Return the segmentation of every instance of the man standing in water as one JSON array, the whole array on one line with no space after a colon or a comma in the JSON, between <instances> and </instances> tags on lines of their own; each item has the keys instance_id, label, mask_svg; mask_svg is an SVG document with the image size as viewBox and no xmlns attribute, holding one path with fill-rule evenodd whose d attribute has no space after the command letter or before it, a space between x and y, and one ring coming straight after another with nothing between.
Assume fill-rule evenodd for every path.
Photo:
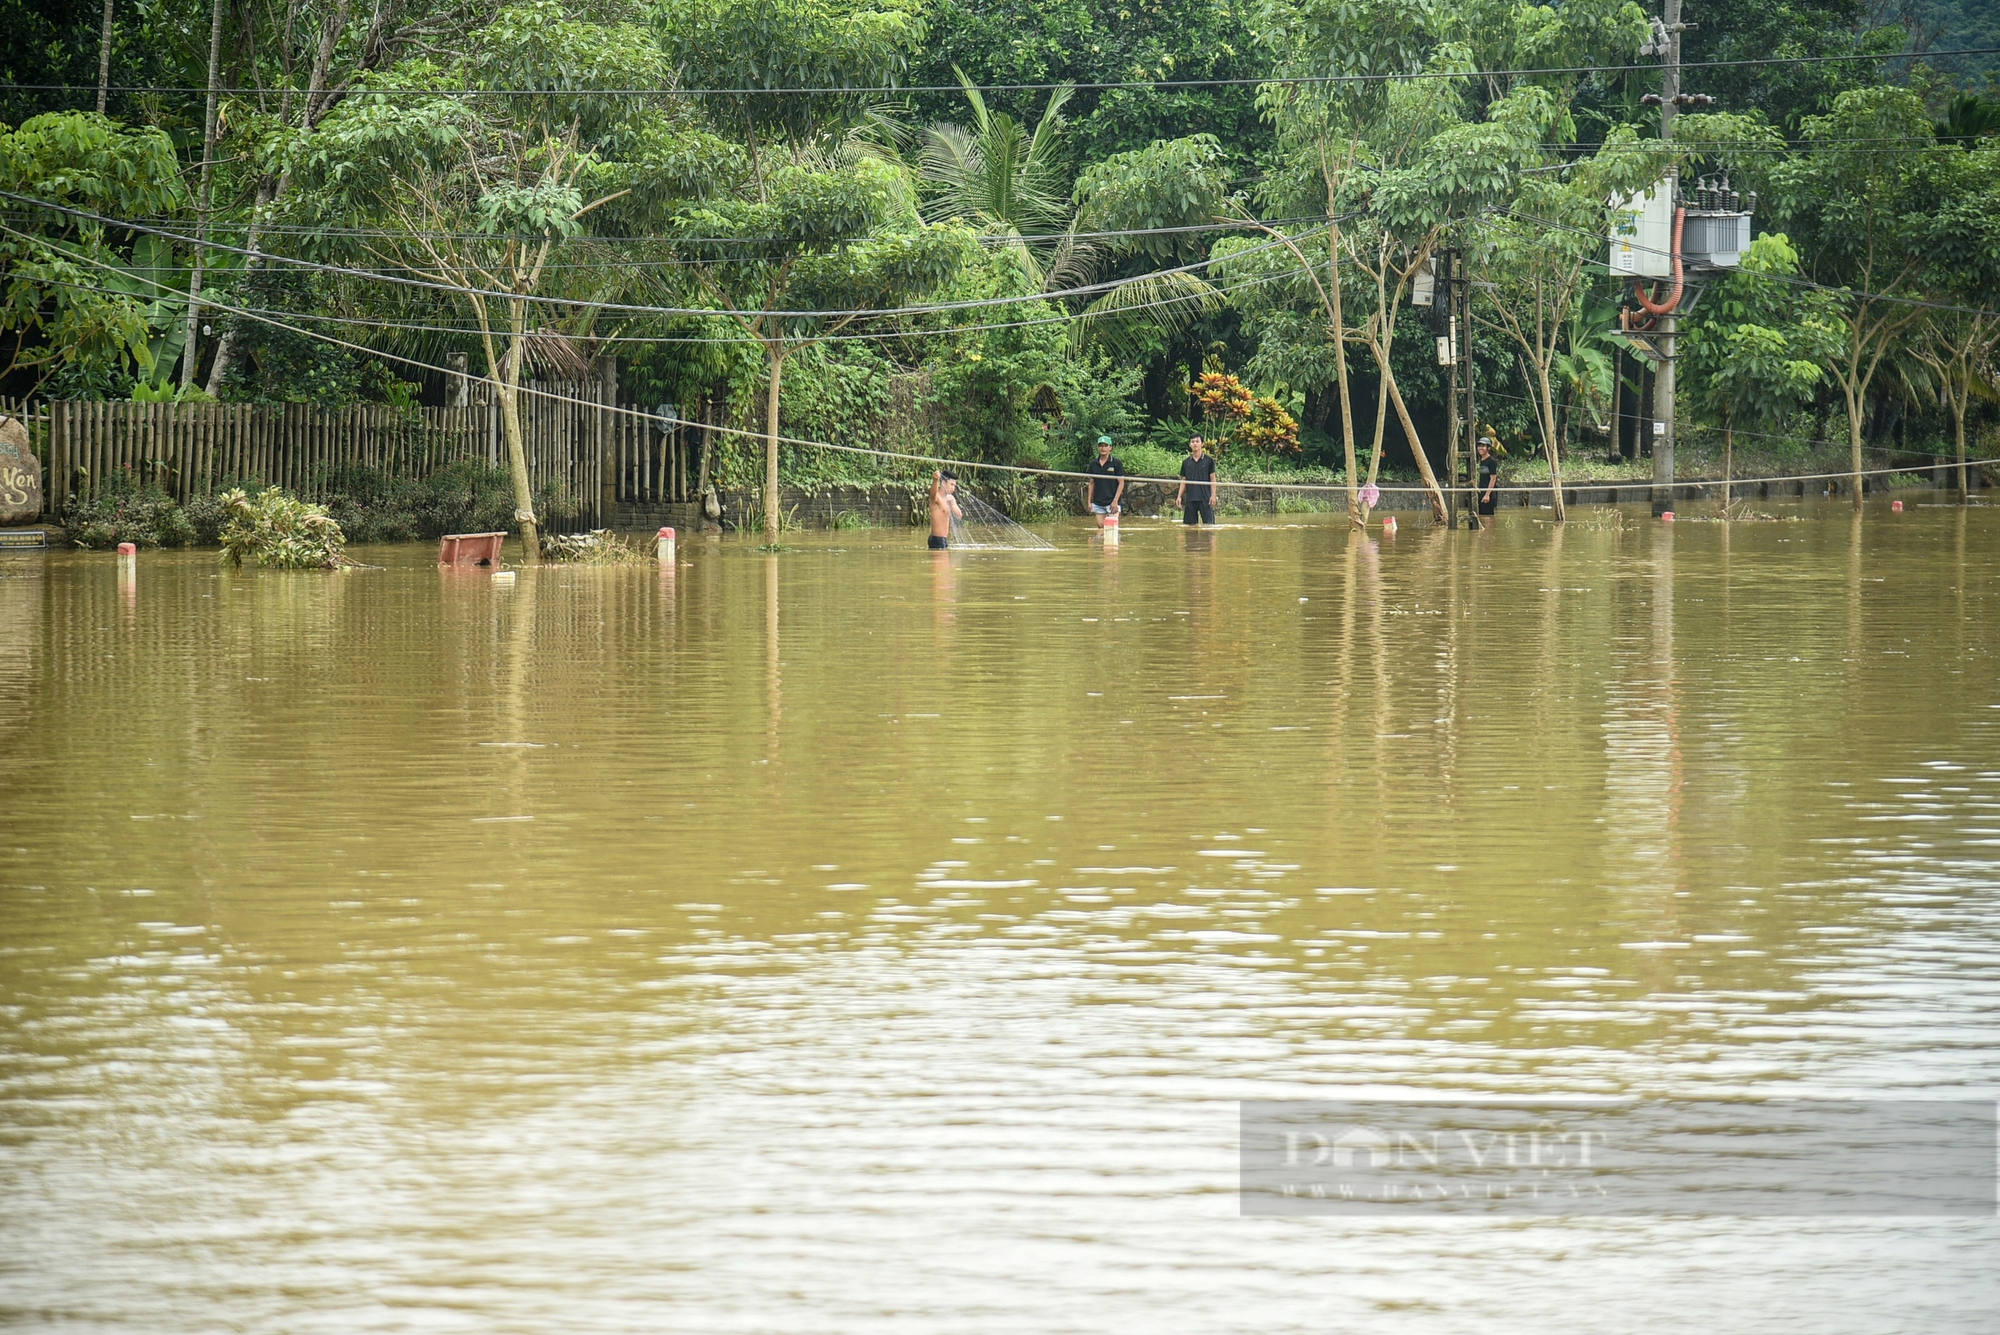
<instances>
[{"instance_id":1,"label":"man standing in water","mask_svg":"<svg viewBox=\"0 0 2000 1335\"><path fill-rule=\"evenodd\" d=\"M1112 454L1112 438L1101 434L1096 443L1097 457L1085 470L1090 475L1089 506L1099 528L1105 528L1105 518L1115 516L1120 512L1120 504L1126 484L1126 469Z\"/></svg>"},{"instance_id":2,"label":"man standing in water","mask_svg":"<svg viewBox=\"0 0 2000 1335\"><path fill-rule=\"evenodd\" d=\"M929 509L930 533L927 546L931 550L947 550L952 522L962 516L955 495L957 480L955 474L948 469L935 472L929 495Z\"/></svg>"},{"instance_id":3,"label":"man standing in water","mask_svg":"<svg viewBox=\"0 0 2000 1335\"><path fill-rule=\"evenodd\" d=\"M1479 491L1477 501L1478 527L1489 527L1485 520L1495 514L1497 481L1499 465L1493 451L1491 438L1483 435L1477 441Z\"/></svg>"},{"instance_id":4,"label":"man standing in water","mask_svg":"<svg viewBox=\"0 0 2000 1335\"><path fill-rule=\"evenodd\" d=\"M1176 505L1183 510L1184 525L1215 524L1215 482L1215 459L1205 453L1205 441L1199 436L1193 436L1189 443L1190 455L1180 466L1181 481L1176 498Z\"/></svg>"}]
</instances>

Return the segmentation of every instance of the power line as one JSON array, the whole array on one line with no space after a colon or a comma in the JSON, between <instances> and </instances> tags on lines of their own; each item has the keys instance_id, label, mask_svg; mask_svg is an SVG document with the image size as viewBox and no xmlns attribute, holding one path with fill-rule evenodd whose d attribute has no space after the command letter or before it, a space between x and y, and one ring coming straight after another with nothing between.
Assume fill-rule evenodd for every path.
<instances>
[{"instance_id":1,"label":"power line","mask_svg":"<svg viewBox=\"0 0 2000 1335\"><path fill-rule=\"evenodd\" d=\"M1656 63L1452 71L1429 70L1358 74L1298 75L1176 80L1123 80L1088 82L1001 83L971 86L982 93L1056 91L1171 90L1279 85L1303 86L1439 80L1467 80L1651 72L1661 69ZM646 97L873 96L965 92L964 85L926 85L699 88L669 87L596 89L512 88L438 90L355 87L339 91L346 97L518 97L541 98ZM1682 63L1682 70L1740 68L1857 62L1926 61L1947 57L2000 54L2000 46L1914 53L1781 56ZM206 95L208 88L164 85L113 85L110 90L122 93ZM14 85L22 91L95 92L97 85ZM285 89L237 87L218 90L232 96L267 96Z\"/></svg>"},{"instance_id":2,"label":"power line","mask_svg":"<svg viewBox=\"0 0 2000 1335\"><path fill-rule=\"evenodd\" d=\"M1115 279L1044 293L888 308L805 310L771 309L736 311L715 308L648 306L508 292L328 264L191 237L179 232L143 225L2 190L0 197L118 228L159 236L219 251L320 272L504 302L518 301L540 305L626 314L658 316L802 319L881 319L935 314L1105 294L1133 280ZM1259 243L1225 257L1211 257L1144 275L1150 277L1192 273L1223 261L1281 246L1301 238L1297 236Z\"/></svg>"},{"instance_id":3,"label":"power line","mask_svg":"<svg viewBox=\"0 0 2000 1335\"><path fill-rule=\"evenodd\" d=\"M1082 472L1011 465L884 450L777 435L778 443L862 456L1010 473L1087 480L1094 475ZM491 378L372 348L281 321L269 316L218 302L206 304L280 329L468 383L492 384ZM1934 463L1859 470L1743 479L1741 484L1796 481L1830 480L1923 471L1940 466ZM515 387L516 393L648 421L656 420L655 415L640 409L592 403L530 384ZM1300 491L1354 492L1351 480L1336 483L1286 483L1235 481L1219 478L1211 479L1219 487ZM772 433L703 423L700 429L762 440L772 439ZM1430 495L1434 489L1426 484L1376 486L1387 494ZM1511 493L1532 493L1551 490L1551 485L1514 484L1494 490ZM1128 474L1128 481L1176 485L1183 479ZM1437 492L1476 494L1485 488L1473 484L1436 487ZM1966 460L1965 467L2000 463L2000 459ZM1721 480L1679 482L1675 485L1710 485ZM1960 467L1955 461L1942 466Z\"/></svg>"},{"instance_id":4,"label":"power line","mask_svg":"<svg viewBox=\"0 0 2000 1335\"><path fill-rule=\"evenodd\" d=\"M935 338L961 334L1075 323L1092 317L1079 313L1065 313L1036 319L924 328L837 333L814 337L811 342L840 343ZM483 333L476 325L454 326L304 312L281 312L288 318L413 333L430 333L477 339ZM756 343L749 335L710 337L697 336L608 334L594 337L592 342L608 345L709 345L740 346ZM1301 271L1292 268L1231 284L1213 287L1216 294L1227 295L1295 277ZM117 289L53 279L37 279L40 285L109 296L132 295ZM1121 308L1119 314L1184 305L1196 299L1190 296L1175 296L1140 302ZM180 288L143 277L141 281L163 292L181 296ZM234 312L238 309L203 296L202 307ZM250 318L263 319L267 313L248 312ZM728 312L710 312L716 318L725 318ZM108 267L86 258L83 262ZM0 224L0 230L14 230Z\"/></svg>"},{"instance_id":5,"label":"power line","mask_svg":"<svg viewBox=\"0 0 2000 1335\"><path fill-rule=\"evenodd\" d=\"M507 238L485 233L330 226L284 223L263 223L256 229L266 235L354 238L414 238L452 240L503 241ZM1068 231L976 236L982 244L1009 245L1020 242L1057 242L1065 240L1090 240L1242 230L1240 223L1220 222L1171 226L1083 232ZM617 242L641 242L659 244L771 244L772 237L727 237L609 234L588 233L567 239L570 244ZM157 214L111 224L118 226L168 226L178 220ZM1317 214L1267 221L1269 227L1327 222L1327 215ZM181 239L191 239L180 233L169 233ZM6 210L0 216L20 216ZM43 205L38 197L26 196Z\"/></svg>"}]
</instances>

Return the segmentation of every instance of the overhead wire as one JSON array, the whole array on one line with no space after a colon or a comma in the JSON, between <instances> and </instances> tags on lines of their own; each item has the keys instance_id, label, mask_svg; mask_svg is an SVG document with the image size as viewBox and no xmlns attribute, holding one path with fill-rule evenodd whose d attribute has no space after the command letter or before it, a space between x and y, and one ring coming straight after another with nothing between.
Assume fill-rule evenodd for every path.
<instances>
[{"instance_id":1,"label":"overhead wire","mask_svg":"<svg viewBox=\"0 0 2000 1335\"><path fill-rule=\"evenodd\" d=\"M837 343L944 337L952 335L1073 323L1088 317L1075 312L1032 319L972 324L950 324L937 327L816 334L800 341ZM477 325L436 325L368 317L332 315L304 312L281 312L291 319L475 338L483 333ZM746 334L710 337L698 336L608 334L595 336L594 342L607 345L745 345L756 341ZM1224 295L1296 277L1296 268L1212 288L1217 294ZM1120 308L1118 314L1187 305L1198 299L1191 294L1140 301ZM103 295L131 295L117 289L53 279L37 279L38 284ZM149 279L140 279L179 297L180 289ZM203 308L225 309L209 296L204 294ZM0 231L20 233L0 223ZM709 314L722 318L728 313L718 310Z\"/></svg>"},{"instance_id":2,"label":"overhead wire","mask_svg":"<svg viewBox=\"0 0 2000 1335\"><path fill-rule=\"evenodd\" d=\"M536 305L636 315L796 319L885 319L980 309L1103 294L1128 284L1130 279L1111 279L1052 292L885 308L799 309L746 309L738 311L708 307L649 306L513 292L388 274L260 251L123 220L9 191L0 191L0 197L122 229L187 242L212 250L304 269L501 302L518 301ZM1195 272L1238 257L1282 246L1298 237L1262 242L1227 256L1213 256L1145 275L1155 277ZM1256 230L1247 223L1241 231Z\"/></svg>"},{"instance_id":3,"label":"overhead wire","mask_svg":"<svg viewBox=\"0 0 2000 1335\"><path fill-rule=\"evenodd\" d=\"M971 86L982 93L1051 92L1064 88L1079 92L1126 90L1176 90L1201 88L1364 84L1397 81L1468 80L1653 72L1662 69L1660 63L1645 63L1454 70L1388 71L1368 74L1274 75L1197 79L1144 79L1097 81L996 83ZM964 93L965 84L933 85L735 87L729 88L647 87L592 89L554 88L489 88L447 89L356 87L343 90L346 96L590 98L595 97L656 97L885 96ZM1845 53L1810 56L1780 56L1681 62L1681 71L1863 62L1925 61L2000 53L2000 47L1970 47L1918 53ZM207 95L208 87L161 85L110 85L109 90L117 93ZM266 96L285 91L281 88L224 87L214 91L231 96ZM21 91L86 92L85 86L65 84L15 85Z\"/></svg>"},{"instance_id":4,"label":"overhead wire","mask_svg":"<svg viewBox=\"0 0 2000 1335\"><path fill-rule=\"evenodd\" d=\"M841 444L704 422L702 430L820 450L936 466L1088 481L1095 475L1085 472L961 459ZM491 378L383 351L281 321L261 313L216 302L216 308L293 333L467 383L494 386ZM594 403L525 383L514 388L517 394L650 422L659 421L657 415L640 409ZM1345 481L1334 483L1235 481L1218 477L1211 480L1218 487L1296 492L1337 492L1357 495L1360 488ZM1452 485L1396 484L1375 484L1382 494L1427 496L1436 493L1475 494L1486 489L1478 484ZM1850 471L1743 479L1740 484L1844 479L1858 475ZM1858 476L1875 476L1924 471L1938 464L1865 468ZM1551 484L1512 484L1493 488L1508 495L1552 490ZM1176 486L1184 479L1126 474L1126 481ZM1677 481L1676 485L1719 485L1720 479ZM1966 460L1966 468L2000 463L2000 459ZM1604 483L1582 483L1586 487L1611 485Z\"/></svg>"}]
</instances>

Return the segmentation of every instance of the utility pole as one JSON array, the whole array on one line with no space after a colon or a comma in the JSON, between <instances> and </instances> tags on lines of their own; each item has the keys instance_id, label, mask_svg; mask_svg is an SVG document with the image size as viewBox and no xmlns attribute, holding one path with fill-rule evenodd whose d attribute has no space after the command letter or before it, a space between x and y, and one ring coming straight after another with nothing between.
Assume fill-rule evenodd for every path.
<instances>
[{"instance_id":1,"label":"utility pole","mask_svg":"<svg viewBox=\"0 0 2000 1335\"><path fill-rule=\"evenodd\" d=\"M1475 480L1476 447L1478 432L1474 385L1476 374L1472 312L1472 285L1471 272L1461 253L1458 257L1460 312L1463 334L1460 359L1464 367L1464 406L1463 410L1465 481L1470 488ZM1468 499L1473 501L1473 511L1477 513L1477 491L1467 491Z\"/></svg>"},{"instance_id":2,"label":"utility pole","mask_svg":"<svg viewBox=\"0 0 2000 1335\"><path fill-rule=\"evenodd\" d=\"M1676 314L1669 313L1659 317L1658 359L1655 382L1652 495L1652 513L1657 516L1674 509L1675 398ZM1682 0L1664 0L1664 22L1668 46L1662 68L1661 117L1661 139L1670 142L1680 84L1681 44L1684 25L1681 20ZM1677 190L1677 173L1669 173L1670 209Z\"/></svg>"},{"instance_id":3,"label":"utility pole","mask_svg":"<svg viewBox=\"0 0 2000 1335\"><path fill-rule=\"evenodd\" d=\"M1459 423L1458 380L1459 342L1459 268L1457 251L1445 248L1438 257L1438 276L1441 281L1445 318L1443 322L1445 331L1439 340L1445 354L1441 359L1448 361L1449 383L1447 398L1448 416L1446 442L1446 503L1447 527L1453 529L1457 527L1459 460L1458 445Z\"/></svg>"}]
</instances>

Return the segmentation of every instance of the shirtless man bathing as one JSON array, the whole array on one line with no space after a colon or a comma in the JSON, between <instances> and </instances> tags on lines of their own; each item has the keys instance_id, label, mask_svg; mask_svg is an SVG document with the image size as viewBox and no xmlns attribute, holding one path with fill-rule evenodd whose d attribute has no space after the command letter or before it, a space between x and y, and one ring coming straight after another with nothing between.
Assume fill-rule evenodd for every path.
<instances>
[{"instance_id":1,"label":"shirtless man bathing","mask_svg":"<svg viewBox=\"0 0 2000 1335\"><path fill-rule=\"evenodd\" d=\"M929 495L929 510L930 532L927 546L931 550L947 550L952 522L962 517L955 495L957 484L956 474L949 470L935 472Z\"/></svg>"}]
</instances>

